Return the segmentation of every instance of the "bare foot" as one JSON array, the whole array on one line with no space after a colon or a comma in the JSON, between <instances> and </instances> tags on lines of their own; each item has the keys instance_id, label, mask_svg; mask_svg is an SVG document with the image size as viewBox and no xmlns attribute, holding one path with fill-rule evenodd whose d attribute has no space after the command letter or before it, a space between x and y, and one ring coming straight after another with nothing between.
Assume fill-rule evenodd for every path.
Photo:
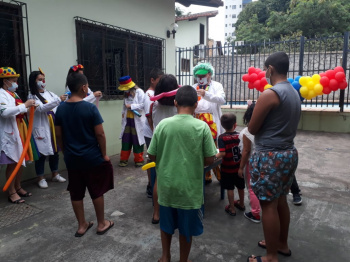
<instances>
[{"instance_id":1,"label":"bare foot","mask_svg":"<svg viewBox=\"0 0 350 262\"><path fill-rule=\"evenodd\" d=\"M78 230L75 232L82 235L85 234L86 231L93 226L93 222L89 222L85 221L85 223L81 225L79 225Z\"/></svg>"},{"instance_id":2,"label":"bare foot","mask_svg":"<svg viewBox=\"0 0 350 262\"><path fill-rule=\"evenodd\" d=\"M251 255L248 259L249 262L256 262L260 261L264 262L268 262L268 261L266 257L263 257L259 256L260 260L257 259L257 256L252 255L252 257Z\"/></svg>"},{"instance_id":3,"label":"bare foot","mask_svg":"<svg viewBox=\"0 0 350 262\"><path fill-rule=\"evenodd\" d=\"M24 199L20 199L22 198L15 192L10 194L9 195L9 199L13 202L18 201L18 203L24 203L25 201Z\"/></svg>"},{"instance_id":4,"label":"bare foot","mask_svg":"<svg viewBox=\"0 0 350 262\"><path fill-rule=\"evenodd\" d=\"M114 224L114 222L113 221L105 220L104 219L104 223L101 225L99 224L97 228L97 232L102 232L109 228L110 226L111 228Z\"/></svg>"},{"instance_id":5,"label":"bare foot","mask_svg":"<svg viewBox=\"0 0 350 262\"><path fill-rule=\"evenodd\" d=\"M278 249L278 253L279 253L285 256L290 256L291 254L291 252L288 246L284 246L280 245ZM260 246L262 248L266 249L266 244L265 240L262 240L258 242L258 246Z\"/></svg>"}]
</instances>

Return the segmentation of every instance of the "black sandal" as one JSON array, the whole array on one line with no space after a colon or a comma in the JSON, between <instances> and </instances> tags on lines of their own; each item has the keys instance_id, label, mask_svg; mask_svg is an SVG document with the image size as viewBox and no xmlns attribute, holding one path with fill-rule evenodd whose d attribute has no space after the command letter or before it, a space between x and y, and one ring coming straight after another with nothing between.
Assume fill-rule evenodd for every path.
<instances>
[{"instance_id":1,"label":"black sandal","mask_svg":"<svg viewBox=\"0 0 350 262\"><path fill-rule=\"evenodd\" d=\"M11 194L8 196L8 201L13 204L20 204L25 202L26 201L21 198L13 201L10 197L11 196L17 193L18 192L15 192Z\"/></svg>"},{"instance_id":2,"label":"black sandal","mask_svg":"<svg viewBox=\"0 0 350 262\"><path fill-rule=\"evenodd\" d=\"M28 197L32 196L32 193L28 192L27 192L24 194L17 192L23 188L20 188L16 190L16 193L21 197Z\"/></svg>"}]
</instances>

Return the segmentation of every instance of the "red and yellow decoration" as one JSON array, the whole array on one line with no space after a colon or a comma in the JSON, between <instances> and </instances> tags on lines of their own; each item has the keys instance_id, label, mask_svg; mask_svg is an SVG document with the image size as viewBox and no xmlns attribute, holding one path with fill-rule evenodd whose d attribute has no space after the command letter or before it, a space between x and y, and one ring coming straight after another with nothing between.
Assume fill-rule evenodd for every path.
<instances>
[{"instance_id":1,"label":"red and yellow decoration","mask_svg":"<svg viewBox=\"0 0 350 262\"><path fill-rule=\"evenodd\" d=\"M84 66L80 64L76 65L74 65L69 68L71 69L75 72L79 70L83 70L84 68ZM39 71L42 71L40 69L39 67Z\"/></svg>"},{"instance_id":2,"label":"red and yellow decoration","mask_svg":"<svg viewBox=\"0 0 350 262\"><path fill-rule=\"evenodd\" d=\"M213 120L213 115L209 113L198 113L200 114L195 114L195 117L198 119L203 121L208 124L209 127L213 138L215 140L217 137L217 128L216 124Z\"/></svg>"}]
</instances>

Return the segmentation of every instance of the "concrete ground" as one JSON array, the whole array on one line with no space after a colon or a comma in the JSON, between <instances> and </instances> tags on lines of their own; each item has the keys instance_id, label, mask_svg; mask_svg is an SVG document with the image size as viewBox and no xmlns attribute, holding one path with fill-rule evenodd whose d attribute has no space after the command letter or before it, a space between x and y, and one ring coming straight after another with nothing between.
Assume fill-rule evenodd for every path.
<instances>
[{"instance_id":1,"label":"concrete ground","mask_svg":"<svg viewBox=\"0 0 350 262\"><path fill-rule=\"evenodd\" d=\"M159 225L151 225L152 203L145 195L147 180L145 173L131 165L123 169L117 166L118 156L114 156L112 160L115 171L115 189L105 194L105 207L106 217L114 221L116 226L103 236L95 235L96 224L93 206L88 196L85 200L86 218L95 221L94 227L81 238L74 238L77 225L66 189L67 183L57 183L49 182L49 188L44 190L37 187L34 180L23 183L23 187L33 193L32 197L26 199L26 204L14 205L7 202L7 195L0 192L0 261L148 261L155 262L160 257L161 247ZM350 134L306 132L298 132L295 142L300 154L300 162L296 175L302 191L303 202L302 206L294 206L291 202L292 196L287 196L290 202L291 218L289 243L292 254L291 258L280 257L280 261L296 262L309 261L349 261L350 231L350 218L349 214L350 200L349 188L350 158ZM228 200L220 200L220 185L216 180L206 187L204 230L203 235L194 238L190 258L193 262L246 261L248 254L262 255L265 251L257 246L258 241L263 239L262 225L253 223L244 218L243 213L239 211L236 217L229 216L223 211ZM172 261L179 261L178 233L174 234L172 250ZM63 177L67 177L67 172L62 172ZM248 198L245 202L248 208Z\"/></svg>"}]
</instances>

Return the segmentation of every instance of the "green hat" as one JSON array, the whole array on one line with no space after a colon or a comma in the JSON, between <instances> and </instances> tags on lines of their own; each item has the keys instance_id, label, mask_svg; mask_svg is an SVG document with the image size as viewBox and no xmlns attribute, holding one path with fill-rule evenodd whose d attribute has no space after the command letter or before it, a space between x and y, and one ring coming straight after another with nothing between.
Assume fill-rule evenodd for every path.
<instances>
[{"instance_id":1,"label":"green hat","mask_svg":"<svg viewBox=\"0 0 350 262\"><path fill-rule=\"evenodd\" d=\"M212 76L214 76L214 70L213 66L209 63L200 63L193 68L193 72L194 76L199 75L205 75L209 73L211 73Z\"/></svg>"}]
</instances>

